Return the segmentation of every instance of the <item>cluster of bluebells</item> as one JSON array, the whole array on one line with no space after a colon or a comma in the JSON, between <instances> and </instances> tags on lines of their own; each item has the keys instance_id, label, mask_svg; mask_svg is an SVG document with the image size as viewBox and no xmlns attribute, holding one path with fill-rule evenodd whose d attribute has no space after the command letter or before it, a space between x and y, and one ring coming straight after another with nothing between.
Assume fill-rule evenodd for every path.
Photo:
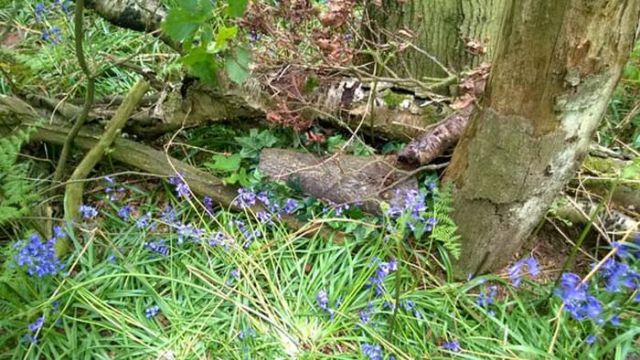
<instances>
[{"instance_id":1,"label":"cluster of bluebells","mask_svg":"<svg viewBox=\"0 0 640 360\"><path fill-rule=\"evenodd\" d=\"M36 343L37 341L37 335L40 330L44 324L45 322L45 318L46 317L42 316L38 318L32 323L27 326L28 332L29 333L25 335L25 340L26 340L31 343Z\"/></svg>"},{"instance_id":2,"label":"cluster of bluebells","mask_svg":"<svg viewBox=\"0 0 640 360\"><path fill-rule=\"evenodd\" d=\"M397 269L397 261L392 258L389 262L378 261L376 270L374 276L370 277L369 282L370 286L374 289L376 295L379 296L383 295L385 292L384 280L391 272L395 272Z\"/></svg>"},{"instance_id":3,"label":"cluster of bluebells","mask_svg":"<svg viewBox=\"0 0 640 360\"><path fill-rule=\"evenodd\" d=\"M383 358L383 352L381 346L378 344L369 344L365 343L361 345L361 348L362 354L366 356L369 360L382 360Z\"/></svg>"},{"instance_id":4,"label":"cluster of bluebells","mask_svg":"<svg viewBox=\"0 0 640 360\"><path fill-rule=\"evenodd\" d=\"M328 294L325 289L321 289L317 294L316 299L317 304L319 308L328 314L329 314L330 318L333 319L335 314L335 310L331 309L329 306L329 301ZM336 306L338 306L337 303Z\"/></svg>"},{"instance_id":5,"label":"cluster of bluebells","mask_svg":"<svg viewBox=\"0 0 640 360\"><path fill-rule=\"evenodd\" d=\"M13 247L19 250L14 257L17 266L26 268L26 272L31 276L43 277L47 275L55 275L62 271L64 267L62 263L56 256L55 243L59 240L63 239L65 235L61 228L57 227L54 230L54 236L46 241L42 241L41 237L37 234L31 235L28 240L22 240L15 243Z\"/></svg>"},{"instance_id":6,"label":"cluster of bluebells","mask_svg":"<svg viewBox=\"0 0 640 360\"><path fill-rule=\"evenodd\" d=\"M49 7L43 3L37 3L35 6L35 18L37 23L44 24L54 20L61 14L70 15L71 11L70 7L71 1L56 0ZM62 32L58 26L51 26L45 25L46 27L42 32L41 39L46 42L54 45L59 44L62 40Z\"/></svg>"},{"instance_id":7,"label":"cluster of bluebells","mask_svg":"<svg viewBox=\"0 0 640 360\"><path fill-rule=\"evenodd\" d=\"M574 319L580 321L590 320L601 326L605 324L607 320L614 326L618 326L621 320L619 315L615 314L611 316L604 315L608 308L594 295L590 292L589 283L583 280L576 274L568 272L561 275L559 286L555 290L555 295L563 301L565 311ZM640 236L636 236L634 244L612 243L616 253L616 257L610 257L603 262L598 270L595 282L599 283L598 288L603 288L605 292L614 295L637 291L640 286L640 274L628 263L633 263L640 259ZM617 301L609 303L609 310L617 311ZM593 343L596 339L595 334L587 339ZM636 296L635 301L640 301L640 297Z\"/></svg>"},{"instance_id":8,"label":"cluster of bluebells","mask_svg":"<svg viewBox=\"0 0 640 360\"><path fill-rule=\"evenodd\" d=\"M284 203L282 206L276 201L270 198L269 194L265 191L257 192L257 193L249 189L243 188L238 189L238 195L233 202L233 205L242 209L256 205L261 205L269 211L264 211L264 214L257 213L258 220L262 222L269 222L273 216L278 217L283 214L293 214L301 207L297 200L290 198L285 199Z\"/></svg>"},{"instance_id":9,"label":"cluster of bluebells","mask_svg":"<svg viewBox=\"0 0 640 360\"><path fill-rule=\"evenodd\" d=\"M526 258L518 261L508 268L507 273L512 282L515 287L519 287L522 283L523 277L525 273L525 267L527 272L532 278L536 278L540 273L540 269L539 265L537 261L534 257L530 256Z\"/></svg>"},{"instance_id":10,"label":"cluster of bluebells","mask_svg":"<svg viewBox=\"0 0 640 360\"><path fill-rule=\"evenodd\" d=\"M413 232L423 233L432 231L437 222L436 218L427 214L427 192L422 190L408 189L410 190L403 190L397 189L395 195L386 214L391 218L396 219L404 215L406 216L406 226ZM429 183L429 191L435 190L435 183Z\"/></svg>"}]
</instances>

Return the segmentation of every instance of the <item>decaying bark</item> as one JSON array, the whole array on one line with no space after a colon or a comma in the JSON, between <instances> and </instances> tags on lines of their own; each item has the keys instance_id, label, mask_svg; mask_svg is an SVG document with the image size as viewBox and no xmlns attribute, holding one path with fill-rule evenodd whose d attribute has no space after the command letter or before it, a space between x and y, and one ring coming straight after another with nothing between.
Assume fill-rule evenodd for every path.
<instances>
[{"instance_id":1,"label":"decaying bark","mask_svg":"<svg viewBox=\"0 0 640 360\"><path fill-rule=\"evenodd\" d=\"M390 202L394 197L395 191L417 190L417 181L415 177L395 167L395 161L390 157L373 156L363 157L337 154L323 158L314 155L279 149L266 149L261 152L259 170L271 180L290 181L298 184L306 194L321 199L329 200L337 204L361 204L364 211L378 214L380 201Z\"/></svg>"},{"instance_id":2,"label":"decaying bark","mask_svg":"<svg viewBox=\"0 0 640 360\"><path fill-rule=\"evenodd\" d=\"M455 151L446 178L454 184L454 217L462 236L463 252L455 270L461 278L470 273L485 272L505 265L524 242L551 203L571 177L587 151L591 138L604 112L633 44L640 13L640 2L633 0L582 0L560 1L519 0L510 2L497 52L481 109L472 119Z\"/></svg>"}]
</instances>

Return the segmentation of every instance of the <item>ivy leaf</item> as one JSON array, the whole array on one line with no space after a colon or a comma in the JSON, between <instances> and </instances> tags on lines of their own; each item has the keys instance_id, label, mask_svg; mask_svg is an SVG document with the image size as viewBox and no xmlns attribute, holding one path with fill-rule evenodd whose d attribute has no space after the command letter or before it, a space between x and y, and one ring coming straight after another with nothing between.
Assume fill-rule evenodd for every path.
<instances>
[{"instance_id":1,"label":"ivy leaf","mask_svg":"<svg viewBox=\"0 0 640 360\"><path fill-rule=\"evenodd\" d=\"M233 172L237 171L240 167L240 165L242 158L239 154L234 154L230 156L218 155L214 155L212 158L213 162L205 164L207 167L213 170L225 172Z\"/></svg>"},{"instance_id":2,"label":"ivy leaf","mask_svg":"<svg viewBox=\"0 0 640 360\"><path fill-rule=\"evenodd\" d=\"M248 0L228 0L228 5L227 12L229 16L235 18L243 16L248 4Z\"/></svg>"},{"instance_id":3,"label":"ivy leaf","mask_svg":"<svg viewBox=\"0 0 640 360\"><path fill-rule=\"evenodd\" d=\"M225 67L227 74L232 81L236 83L240 84L247 80L250 74L249 69L250 57L250 53L247 49L239 47L235 49L225 57Z\"/></svg>"},{"instance_id":4,"label":"ivy leaf","mask_svg":"<svg viewBox=\"0 0 640 360\"><path fill-rule=\"evenodd\" d=\"M207 52L205 48L199 47L191 50L190 53L183 57L182 61L188 68L191 74L201 79L214 85L217 81L217 73L220 67L215 57L211 54Z\"/></svg>"}]
</instances>

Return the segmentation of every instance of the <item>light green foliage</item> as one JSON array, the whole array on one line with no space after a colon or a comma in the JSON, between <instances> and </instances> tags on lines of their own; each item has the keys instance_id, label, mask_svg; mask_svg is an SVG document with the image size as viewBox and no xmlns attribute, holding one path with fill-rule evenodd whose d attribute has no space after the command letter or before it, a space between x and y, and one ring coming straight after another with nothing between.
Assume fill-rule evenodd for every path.
<instances>
[{"instance_id":1,"label":"light green foliage","mask_svg":"<svg viewBox=\"0 0 640 360\"><path fill-rule=\"evenodd\" d=\"M242 186L249 186L250 183L246 168L241 167L242 157L239 153L227 156L223 155L214 155L211 162L204 163L204 165L216 173L224 175L223 181L228 184L238 184Z\"/></svg>"},{"instance_id":2,"label":"light green foliage","mask_svg":"<svg viewBox=\"0 0 640 360\"><path fill-rule=\"evenodd\" d=\"M229 18L236 18L243 14L247 6L248 0L231 0L214 3L208 0L190 0L178 2L171 8L163 24L163 30L175 41L183 45L185 53L182 59L183 63L192 74L210 83L216 83L219 69L224 67L227 75L232 82L243 83L250 75L249 68L251 57L250 51L246 48L241 46L238 38L239 30L236 25L229 25Z\"/></svg>"},{"instance_id":3,"label":"light green foliage","mask_svg":"<svg viewBox=\"0 0 640 360\"><path fill-rule=\"evenodd\" d=\"M461 248L459 240L460 236L456 234L457 227L454 221L451 217L451 212L453 211L452 202L452 188L451 184L447 184L441 189L435 189L434 192L433 211L437 222L429 236L430 239L440 242L443 246L454 258L458 259L461 253Z\"/></svg>"},{"instance_id":4,"label":"light green foliage","mask_svg":"<svg viewBox=\"0 0 640 360\"><path fill-rule=\"evenodd\" d=\"M27 142L30 134L34 130L20 130L10 136L0 138L0 225L23 216L29 212L29 206L38 196L35 190L34 183L28 179L29 169L29 162L19 160L19 155L22 145Z\"/></svg>"}]
</instances>

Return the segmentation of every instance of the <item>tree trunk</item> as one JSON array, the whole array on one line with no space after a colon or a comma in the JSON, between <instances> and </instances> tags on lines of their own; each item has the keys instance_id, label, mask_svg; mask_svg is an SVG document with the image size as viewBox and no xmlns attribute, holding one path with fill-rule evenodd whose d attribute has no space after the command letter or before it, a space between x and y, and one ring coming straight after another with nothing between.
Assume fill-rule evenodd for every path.
<instances>
[{"instance_id":1,"label":"tree trunk","mask_svg":"<svg viewBox=\"0 0 640 360\"><path fill-rule=\"evenodd\" d=\"M373 30L381 30L376 32L382 34L380 40L384 42L390 40L390 36L398 36L399 30L410 31L415 38L409 40L416 46L434 57L445 66L456 72L479 65L483 61L491 59L502 19L504 6L507 0L416 0L410 1L384 0L381 7L374 5L369 6L370 14L375 23ZM418 79L440 77L446 75L442 68L419 51L412 48L408 48L395 54L395 58L388 64L398 75ZM474 44L482 47L474 49Z\"/></svg>"},{"instance_id":2,"label":"tree trunk","mask_svg":"<svg viewBox=\"0 0 640 360\"><path fill-rule=\"evenodd\" d=\"M454 216L463 239L463 253L457 267L458 276L492 270L504 265L523 244L528 235L577 168L587 151L590 140L603 114L632 47L640 10L640 0L573 0L567 1L545 0L511 0L508 4L492 71L480 111L473 117L454 153L446 178L454 184Z\"/></svg>"}]
</instances>

